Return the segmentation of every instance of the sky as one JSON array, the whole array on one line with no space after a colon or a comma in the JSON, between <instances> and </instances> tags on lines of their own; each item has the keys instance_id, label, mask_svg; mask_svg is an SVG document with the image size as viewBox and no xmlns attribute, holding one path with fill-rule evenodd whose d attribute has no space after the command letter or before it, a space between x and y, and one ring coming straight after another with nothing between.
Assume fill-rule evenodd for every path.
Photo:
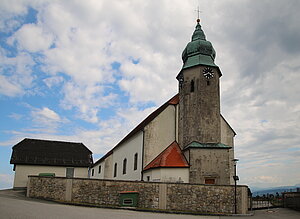
<instances>
[{"instance_id":1,"label":"sky","mask_svg":"<svg viewBox=\"0 0 300 219\"><path fill-rule=\"evenodd\" d=\"M13 145L25 138L71 141L84 143L94 154L95 161L115 145L131 130L148 115L178 92L176 76L182 67L181 53L190 40L196 24L197 12L195 11L199 4L202 29L217 52L216 63L222 71L221 84L221 113L238 134L235 138L235 157L239 159L238 166L239 183L261 188L300 184L300 85L300 1L296 0L196 0L192 1L170 0L84 0L70 0L66 1L50 0L0 0L0 189L12 187L14 171L9 163Z\"/></svg>"}]
</instances>

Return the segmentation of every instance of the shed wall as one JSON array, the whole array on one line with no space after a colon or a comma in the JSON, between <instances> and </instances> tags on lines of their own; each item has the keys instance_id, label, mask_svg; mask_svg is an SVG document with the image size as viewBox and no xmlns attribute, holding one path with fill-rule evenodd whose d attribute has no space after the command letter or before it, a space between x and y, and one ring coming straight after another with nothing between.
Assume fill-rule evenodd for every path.
<instances>
[{"instance_id":1,"label":"shed wall","mask_svg":"<svg viewBox=\"0 0 300 219\"><path fill-rule=\"evenodd\" d=\"M13 188L25 187L27 186L28 176L31 175L37 175L40 173L55 173L55 176L65 177L66 175L66 167L54 166L48 166L28 165L16 165L15 172L14 183ZM88 168L86 167L74 167L74 177L88 178Z\"/></svg>"}]
</instances>

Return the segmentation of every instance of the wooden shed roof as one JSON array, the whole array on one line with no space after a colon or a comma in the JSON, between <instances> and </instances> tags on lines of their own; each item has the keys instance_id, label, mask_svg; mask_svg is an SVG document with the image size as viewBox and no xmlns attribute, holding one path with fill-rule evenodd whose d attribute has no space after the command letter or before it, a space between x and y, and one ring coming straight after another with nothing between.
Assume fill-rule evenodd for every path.
<instances>
[{"instance_id":1,"label":"wooden shed roof","mask_svg":"<svg viewBox=\"0 0 300 219\"><path fill-rule=\"evenodd\" d=\"M88 167L93 164L92 153L84 144L80 143L71 142L55 141L50 140L30 139L26 138L14 146L10 162L12 164L38 165L63 166L84 167Z\"/></svg>"}]
</instances>

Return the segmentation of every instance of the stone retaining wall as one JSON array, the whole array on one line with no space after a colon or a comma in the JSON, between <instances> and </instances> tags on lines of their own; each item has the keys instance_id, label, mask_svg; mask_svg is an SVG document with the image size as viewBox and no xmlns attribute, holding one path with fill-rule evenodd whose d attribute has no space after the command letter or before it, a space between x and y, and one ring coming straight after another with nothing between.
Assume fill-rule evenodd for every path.
<instances>
[{"instance_id":1,"label":"stone retaining wall","mask_svg":"<svg viewBox=\"0 0 300 219\"><path fill-rule=\"evenodd\" d=\"M69 179L62 177L51 177L29 176L27 191L27 196L36 198L40 198L75 203L90 204L100 206L119 206L119 196L121 191L139 191L139 197L138 208L144 209L148 209L189 212L206 213L213 213L230 214L234 213L234 186L206 185L193 184L173 183L146 182L136 181L122 181L75 178ZM237 186L237 214L246 214L248 210L247 197L247 186Z\"/></svg>"},{"instance_id":2,"label":"stone retaining wall","mask_svg":"<svg viewBox=\"0 0 300 219\"><path fill-rule=\"evenodd\" d=\"M295 210L300 211L300 192L285 192L287 193L283 193L283 199L284 207L286 208L290 208Z\"/></svg>"}]
</instances>

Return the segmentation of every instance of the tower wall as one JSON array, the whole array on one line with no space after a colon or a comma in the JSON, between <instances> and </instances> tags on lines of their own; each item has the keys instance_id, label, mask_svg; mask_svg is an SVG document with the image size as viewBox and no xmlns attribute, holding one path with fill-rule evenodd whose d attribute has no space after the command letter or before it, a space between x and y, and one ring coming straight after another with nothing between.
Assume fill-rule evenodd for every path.
<instances>
[{"instance_id":1,"label":"tower wall","mask_svg":"<svg viewBox=\"0 0 300 219\"><path fill-rule=\"evenodd\" d=\"M224 185L229 185L231 180L230 167L231 160L230 159L230 149L196 149L189 149L190 157L190 183L197 183L204 184L208 182L205 180L214 180L213 184Z\"/></svg>"},{"instance_id":2,"label":"tower wall","mask_svg":"<svg viewBox=\"0 0 300 219\"><path fill-rule=\"evenodd\" d=\"M213 70L214 78L207 79L203 74L203 70L208 66L202 65L198 65L191 68L183 69L180 74L181 80L183 77L183 82L179 83L179 121L178 138L179 144L186 154L188 158L190 166L189 181L191 183L207 184L208 183L223 185L231 184L232 172L233 149L207 148L186 148L191 142L197 142L202 144L213 143L221 143L222 141L229 146L233 146L233 133L226 133L227 129L223 129L225 125L221 123L222 118L220 114L220 99L219 78L220 76L218 67L209 67ZM224 133L221 134L222 128Z\"/></svg>"},{"instance_id":3,"label":"tower wall","mask_svg":"<svg viewBox=\"0 0 300 219\"><path fill-rule=\"evenodd\" d=\"M233 185L234 183L234 178L233 180L234 172L234 161L233 163L234 155L234 139L235 133L229 125L221 115L221 143L232 147L233 148L229 149L229 157L230 179L230 184Z\"/></svg>"},{"instance_id":4,"label":"tower wall","mask_svg":"<svg viewBox=\"0 0 300 219\"><path fill-rule=\"evenodd\" d=\"M204 76L203 73L204 66L197 66L192 68L186 69L181 72L183 74L184 80L182 86L179 86L179 126L178 137L179 145L183 148L193 141L196 141L202 143L217 143L221 142L220 106L219 81L218 69L212 67L214 73L214 77L208 81Z\"/></svg>"}]
</instances>

